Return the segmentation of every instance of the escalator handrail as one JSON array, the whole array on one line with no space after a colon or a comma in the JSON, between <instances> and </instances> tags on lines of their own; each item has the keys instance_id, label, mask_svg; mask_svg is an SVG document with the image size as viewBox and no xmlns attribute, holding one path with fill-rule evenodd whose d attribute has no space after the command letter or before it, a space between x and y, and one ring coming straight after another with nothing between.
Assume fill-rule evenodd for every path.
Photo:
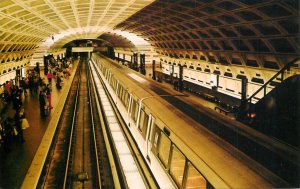
<instances>
[{"instance_id":1,"label":"escalator handrail","mask_svg":"<svg viewBox=\"0 0 300 189\"><path fill-rule=\"evenodd\" d=\"M271 78L263 85L254 93L247 99L247 102L251 102L252 97L253 98L262 90L270 83L280 74L284 72L285 70L289 69L292 65L298 61L299 61L299 58L298 57L292 60L292 61L288 63L279 71Z\"/></svg>"}]
</instances>

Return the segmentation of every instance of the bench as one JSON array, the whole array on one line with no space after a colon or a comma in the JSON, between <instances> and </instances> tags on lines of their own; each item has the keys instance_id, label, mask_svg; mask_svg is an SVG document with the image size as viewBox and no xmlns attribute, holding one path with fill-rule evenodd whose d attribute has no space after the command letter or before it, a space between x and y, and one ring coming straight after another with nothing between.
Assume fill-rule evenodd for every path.
<instances>
[{"instance_id":1,"label":"bench","mask_svg":"<svg viewBox=\"0 0 300 189\"><path fill-rule=\"evenodd\" d=\"M215 108L215 110L219 110L220 113L224 112L225 115L229 115L228 114L232 112L230 111L225 109L219 106L215 106L214 110Z\"/></svg>"}]
</instances>

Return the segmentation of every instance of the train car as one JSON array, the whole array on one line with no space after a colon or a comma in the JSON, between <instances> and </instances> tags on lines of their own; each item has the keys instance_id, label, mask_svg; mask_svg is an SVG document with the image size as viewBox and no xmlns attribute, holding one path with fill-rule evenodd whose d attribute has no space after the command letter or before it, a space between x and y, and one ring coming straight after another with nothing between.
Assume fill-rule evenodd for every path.
<instances>
[{"instance_id":1,"label":"train car","mask_svg":"<svg viewBox=\"0 0 300 189\"><path fill-rule=\"evenodd\" d=\"M102 58L94 54L92 63L102 76L109 92L124 120L128 128L131 132L158 183L161 188L185 188L189 189L216 188L273 188L287 186L285 182L264 167L241 152L174 107L152 91L148 80L138 73L118 64ZM180 93L173 92L170 96L180 95Z\"/></svg>"}]
</instances>

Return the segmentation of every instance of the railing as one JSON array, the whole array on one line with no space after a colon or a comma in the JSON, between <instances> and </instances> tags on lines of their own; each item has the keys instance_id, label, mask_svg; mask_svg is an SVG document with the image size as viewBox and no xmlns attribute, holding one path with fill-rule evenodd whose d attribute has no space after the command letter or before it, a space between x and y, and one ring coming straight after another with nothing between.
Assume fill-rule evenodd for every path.
<instances>
[{"instance_id":1,"label":"railing","mask_svg":"<svg viewBox=\"0 0 300 189\"><path fill-rule=\"evenodd\" d=\"M288 63L279 71L271 78L262 86L254 93L247 99L247 102L252 103L252 100L257 94L263 90L264 91L263 96L263 98L266 94L267 90L268 83L269 84L276 78L281 74L280 81L281 79L281 83L284 79L284 72L288 69L294 64L298 61L299 61L299 58L297 58Z\"/></svg>"}]
</instances>

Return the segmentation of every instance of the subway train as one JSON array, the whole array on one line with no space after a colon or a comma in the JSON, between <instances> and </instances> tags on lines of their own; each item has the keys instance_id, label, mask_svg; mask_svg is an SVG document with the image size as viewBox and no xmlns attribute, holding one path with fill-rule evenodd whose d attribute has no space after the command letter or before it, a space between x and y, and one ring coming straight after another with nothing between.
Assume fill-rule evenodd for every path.
<instances>
[{"instance_id":1,"label":"subway train","mask_svg":"<svg viewBox=\"0 0 300 189\"><path fill-rule=\"evenodd\" d=\"M171 105L154 92L153 88L158 87L156 82L150 81L141 75L120 64L93 54L90 64L94 66L104 80L105 85L131 133L134 138L158 183L161 188L185 188L189 189L216 188L268 188L289 187L288 183L219 137ZM182 98L186 98L175 91L170 95L165 95L164 98L178 96Z\"/></svg>"}]
</instances>

